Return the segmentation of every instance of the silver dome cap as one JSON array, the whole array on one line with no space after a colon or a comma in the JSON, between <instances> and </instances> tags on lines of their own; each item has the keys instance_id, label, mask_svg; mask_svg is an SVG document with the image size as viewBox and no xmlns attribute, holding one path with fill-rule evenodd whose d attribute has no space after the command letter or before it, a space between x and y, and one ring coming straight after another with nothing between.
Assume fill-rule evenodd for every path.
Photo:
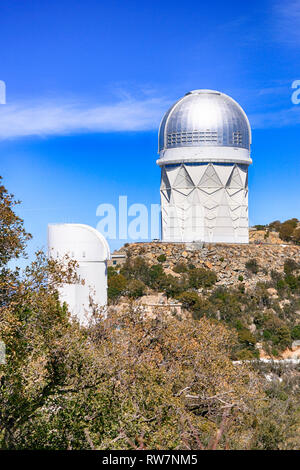
<instances>
[{"instance_id":1,"label":"silver dome cap","mask_svg":"<svg viewBox=\"0 0 300 470\"><path fill-rule=\"evenodd\" d=\"M217 91L211 90L195 90L188 93L171 107L164 116L161 122L159 132L159 152L169 149L184 147L230 147L250 150L251 138L251 128L247 116L239 104L227 95Z\"/></svg>"}]
</instances>

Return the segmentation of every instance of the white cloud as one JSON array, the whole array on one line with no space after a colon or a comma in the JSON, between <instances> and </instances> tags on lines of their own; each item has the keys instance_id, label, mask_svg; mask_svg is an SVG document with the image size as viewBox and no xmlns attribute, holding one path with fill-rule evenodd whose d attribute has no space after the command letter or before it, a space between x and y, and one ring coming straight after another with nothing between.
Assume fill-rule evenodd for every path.
<instances>
[{"instance_id":1,"label":"white cloud","mask_svg":"<svg viewBox=\"0 0 300 470\"><path fill-rule=\"evenodd\" d=\"M275 3L274 8L274 24L276 32L277 37L283 42L288 43L295 46L299 45L300 41L300 0L296 0L284 1L280 0Z\"/></svg>"},{"instance_id":2,"label":"white cloud","mask_svg":"<svg viewBox=\"0 0 300 470\"><path fill-rule=\"evenodd\" d=\"M10 103L0 106L0 140L31 136L37 136L44 137L56 135L68 135L82 133L95 133L157 130L162 116L174 100L168 100L164 98L146 97L138 99L134 99L129 96L125 95L119 101L112 104L89 105L78 100L41 100L30 103L26 102ZM300 105L295 105L287 109L259 112L249 116L252 128L275 128L300 124ZM269 90L262 90L261 94L269 94ZM280 89L275 89L278 94Z\"/></svg>"},{"instance_id":3,"label":"white cloud","mask_svg":"<svg viewBox=\"0 0 300 470\"><path fill-rule=\"evenodd\" d=\"M97 132L139 131L157 129L161 118L170 103L164 99L156 98L147 98L138 100L130 98L126 98L118 102L109 105L105 104L91 106L74 101L70 102L59 100L51 101L47 100L31 103L20 102L15 104L0 105L0 139L14 138L28 136L40 136L63 135L76 133Z\"/></svg>"},{"instance_id":4,"label":"white cloud","mask_svg":"<svg viewBox=\"0 0 300 470\"><path fill-rule=\"evenodd\" d=\"M251 125L254 129L275 128L280 128L289 126L300 125L300 105L295 105L289 108L265 113L257 113L249 116L249 118Z\"/></svg>"}]
</instances>

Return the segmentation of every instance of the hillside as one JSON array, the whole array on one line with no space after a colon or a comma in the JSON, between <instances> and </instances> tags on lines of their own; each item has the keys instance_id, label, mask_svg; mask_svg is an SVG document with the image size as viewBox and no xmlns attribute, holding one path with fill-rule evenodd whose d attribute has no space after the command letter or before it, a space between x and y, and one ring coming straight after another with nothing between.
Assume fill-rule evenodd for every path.
<instances>
[{"instance_id":1,"label":"hillside","mask_svg":"<svg viewBox=\"0 0 300 470\"><path fill-rule=\"evenodd\" d=\"M161 310L191 315L195 318L206 316L228 324L237 332L239 339L239 346L233 353L234 359L300 357L300 246L279 243L275 244L251 244L247 245L215 244L191 244L151 242L127 244L118 251L126 256L124 265L109 269L109 296L112 304L126 303L128 298L135 298L150 314L158 305Z\"/></svg>"}]
</instances>

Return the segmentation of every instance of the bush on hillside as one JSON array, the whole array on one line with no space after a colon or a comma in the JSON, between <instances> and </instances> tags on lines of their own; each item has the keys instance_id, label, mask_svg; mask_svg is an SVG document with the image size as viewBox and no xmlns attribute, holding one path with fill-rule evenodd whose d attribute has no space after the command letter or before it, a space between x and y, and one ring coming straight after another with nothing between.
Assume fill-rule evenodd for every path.
<instances>
[{"instance_id":1,"label":"bush on hillside","mask_svg":"<svg viewBox=\"0 0 300 470\"><path fill-rule=\"evenodd\" d=\"M255 258L251 258L253 259L249 259L246 263L245 266L247 270L254 274L257 274L259 270L259 268L257 260Z\"/></svg>"},{"instance_id":2,"label":"bush on hillside","mask_svg":"<svg viewBox=\"0 0 300 470\"><path fill-rule=\"evenodd\" d=\"M216 282L217 280L217 276L215 272L211 270L202 268L194 268L189 271L188 274L189 286L192 288L198 289L202 287L209 287L213 286Z\"/></svg>"}]
</instances>

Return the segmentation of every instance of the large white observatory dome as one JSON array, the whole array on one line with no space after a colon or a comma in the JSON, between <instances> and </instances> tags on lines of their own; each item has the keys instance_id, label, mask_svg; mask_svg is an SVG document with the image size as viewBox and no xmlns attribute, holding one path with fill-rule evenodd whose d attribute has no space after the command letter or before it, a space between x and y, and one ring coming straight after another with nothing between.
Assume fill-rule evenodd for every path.
<instances>
[{"instance_id":1,"label":"large white observatory dome","mask_svg":"<svg viewBox=\"0 0 300 470\"><path fill-rule=\"evenodd\" d=\"M242 163L251 163L249 155L251 140L251 129L247 116L239 104L226 94L212 90L193 90L180 99L167 111L162 120L159 131L159 147L160 159L157 163L161 165L167 160L176 160L180 152L180 161L184 157L186 161L199 161L206 160L211 157L213 161L219 160L224 161L234 161ZM179 153L176 149L180 149Z\"/></svg>"},{"instance_id":2,"label":"large white observatory dome","mask_svg":"<svg viewBox=\"0 0 300 470\"><path fill-rule=\"evenodd\" d=\"M159 158L156 163L161 167L162 240L167 241L176 241L183 242L196 241L230 243L248 243L248 167L252 162L250 157L251 129L247 116L239 104L226 94L211 90L195 90L188 93L180 99L167 111L162 120L159 131Z\"/></svg>"}]
</instances>

